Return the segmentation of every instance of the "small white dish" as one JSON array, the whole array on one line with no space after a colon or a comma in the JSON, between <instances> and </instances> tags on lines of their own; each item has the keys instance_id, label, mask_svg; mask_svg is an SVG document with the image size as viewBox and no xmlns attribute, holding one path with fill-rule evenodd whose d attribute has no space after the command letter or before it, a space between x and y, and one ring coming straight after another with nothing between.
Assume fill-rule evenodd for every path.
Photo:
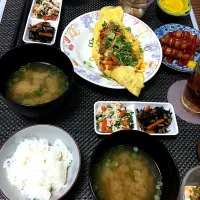
<instances>
[{"instance_id":1,"label":"small white dish","mask_svg":"<svg viewBox=\"0 0 200 200\"><path fill-rule=\"evenodd\" d=\"M59 14L58 15L57 19L55 21L51 20L44 21L43 19L40 19L32 17L33 15L33 6L37 3L35 2L37 1L33 0L30 11L28 17L24 32L23 37L23 41L26 43L35 43L40 44L53 45L55 42L58 28L60 20L61 11L62 5L62 0L60 0ZM29 29L28 29L30 25L32 26L40 22L48 22L52 25L51 26L55 28L54 36L51 42L49 43L39 42L33 41L30 39L29 38Z\"/></svg>"},{"instance_id":2,"label":"small white dish","mask_svg":"<svg viewBox=\"0 0 200 200\"><path fill-rule=\"evenodd\" d=\"M73 161L68 169L67 182L68 183L67 187L59 192L53 191L50 200L55 200L59 199L67 194L77 180L80 170L81 161L80 152L78 147L74 139L64 130L54 126L48 125L37 125L35 126L31 126L27 128L23 129L19 131L13 135L1 146L0 151L0 192L6 199L15 200L27 200L28 198L21 193L18 189L11 185L7 177L6 169L3 168L4 161L12 156L16 150L17 147L21 141L24 141L24 139L38 139L40 138L49 140L50 145L54 143L56 139L60 139L67 146L68 150L72 153L73 157Z\"/></svg>"},{"instance_id":3,"label":"small white dish","mask_svg":"<svg viewBox=\"0 0 200 200\"><path fill-rule=\"evenodd\" d=\"M132 112L135 112L134 104L130 102L126 101L122 102L124 101L99 101L95 103L94 106L94 124L95 132L100 135L109 135L113 133L106 133L98 131L96 124L97 123L96 120L96 112L98 107L103 105L114 104L123 104L124 107L126 107L126 109L132 111ZM131 130L137 130L136 127L136 118L134 113L133 113L132 118L133 116L134 128Z\"/></svg>"},{"instance_id":4,"label":"small white dish","mask_svg":"<svg viewBox=\"0 0 200 200\"><path fill-rule=\"evenodd\" d=\"M107 105L112 103L117 104L121 103L129 110L133 111L133 115L134 129L132 130L137 130L141 131L139 124L137 123L136 116L136 109L141 110L139 109L143 109L150 104L151 108L159 107L163 106L165 110L170 110L170 111L172 114L172 122L168 128L169 132L165 133L151 133L152 136L174 136L178 134L179 133L179 129L178 126L174 109L172 105L173 104L162 102L143 102L125 101L97 101L94 105L94 128L96 133L100 135L108 135L113 133L103 133L97 130L96 121L96 115L97 107L103 105Z\"/></svg>"}]
</instances>

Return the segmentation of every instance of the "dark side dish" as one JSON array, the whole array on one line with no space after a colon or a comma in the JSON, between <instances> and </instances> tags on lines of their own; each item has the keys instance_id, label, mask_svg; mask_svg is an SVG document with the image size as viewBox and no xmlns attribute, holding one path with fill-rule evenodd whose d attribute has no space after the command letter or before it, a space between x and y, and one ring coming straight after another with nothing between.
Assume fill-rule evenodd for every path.
<instances>
[{"instance_id":1,"label":"dark side dish","mask_svg":"<svg viewBox=\"0 0 200 200\"><path fill-rule=\"evenodd\" d=\"M51 26L52 25L48 22L41 22L39 23L38 23L32 26L30 24L29 31L29 39L33 41L46 43L50 43L53 39L55 31L55 28Z\"/></svg>"},{"instance_id":2,"label":"dark side dish","mask_svg":"<svg viewBox=\"0 0 200 200\"><path fill-rule=\"evenodd\" d=\"M168 128L172 121L172 112L171 114L170 110L165 110L163 106L161 107L159 107L151 108L149 104L146 108L140 110L136 109L137 121L142 131L143 131L147 133L165 133L169 132Z\"/></svg>"}]
</instances>

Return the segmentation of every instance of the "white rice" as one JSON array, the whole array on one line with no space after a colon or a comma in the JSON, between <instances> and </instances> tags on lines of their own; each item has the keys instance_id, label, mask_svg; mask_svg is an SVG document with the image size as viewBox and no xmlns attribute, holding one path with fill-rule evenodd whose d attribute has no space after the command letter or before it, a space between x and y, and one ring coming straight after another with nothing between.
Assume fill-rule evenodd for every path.
<instances>
[{"instance_id":1,"label":"white rice","mask_svg":"<svg viewBox=\"0 0 200 200\"><path fill-rule=\"evenodd\" d=\"M6 168L8 180L9 180L11 184L21 190L22 194L27 195L29 199L34 200L32 199L45 200L49 200L51 196L51 191L54 190L59 191L67 187L66 181L67 177L67 170L71 163L73 159L72 155L65 145L61 140L57 139L52 146L49 145L47 140L43 139L35 140L26 139L19 144L13 156L5 161L3 167Z\"/></svg>"}]
</instances>

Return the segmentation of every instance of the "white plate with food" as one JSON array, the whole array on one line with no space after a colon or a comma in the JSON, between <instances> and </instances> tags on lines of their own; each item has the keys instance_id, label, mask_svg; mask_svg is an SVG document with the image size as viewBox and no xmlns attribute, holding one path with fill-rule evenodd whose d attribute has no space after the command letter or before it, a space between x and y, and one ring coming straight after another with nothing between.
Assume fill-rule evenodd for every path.
<instances>
[{"instance_id":1,"label":"white plate with food","mask_svg":"<svg viewBox=\"0 0 200 200\"><path fill-rule=\"evenodd\" d=\"M28 17L26 25L23 36L23 41L26 43L38 43L42 44L53 45L55 42L58 28L59 24L62 5L62 0L33 0L31 8Z\"/></svg>"},{"instance_id":2,"label":"white plate with food","mask_svg":"<svg viewBox=\"0 0 200 200\"><path fill-rule=\"evenodd\" d=\"M156 73L161 65L162 57L162 51L160 43L157 37L150 27L137 18L123 12L121 7L112 7L108 6L101 9L101 11L95 11L81 15L68 24L61 37L60 45L61 49L71 60L74 66L74 69L77 74L86 80L92 83L103 87L115 89L124 89L124 85L119 82L119 78L113 78L109 73L114 68L118 68L118 66L128 66L140 72L143 72L143 82L150 80ZM109 31L105 40L101 41L106 49L102 50L99 45L99 51L95 53L98 47L98 38L102 37L97 33L100 32L108 27ZM98 62L98 58L103 56L104 61ZM115 28L111 30L110 26L112 23ZM108 53L111 48L113 52ZM111 62L108 68L109 63L109 58ZM107 73L106 68L109 72Z\"/></svg>"},{"instance_id":3,"label":"white plate with food","mask_svg":"<svg viewBox=\"0 0 200 200\"><path fill-rule=\"evenodd\" d=\"M120 101L99 101L94 104L94 128L96 133L100 135L108 135L114 132L122 130L136 130L143 131L154 136L173 136L178 135L179 131L174 109L170 103L158 102L144 102L124 101L126 102Z\"/></svg>"},{"instance_id":4,"label":"white plate with food","mask_svg":"<svg viewBox=\"0 0 200 200\"><path fill-rule=\"evenodd\" d=\"M3 145L0 150L0 174L1 178L0 183L0 191L5 198L13 200L44 199L57 200L67 194L77 179L80 169L81 161L79 149L74 139L65 131L57 127L49 125L36 125L21 130L9 138Z\"/></svg>"}]
</instances>

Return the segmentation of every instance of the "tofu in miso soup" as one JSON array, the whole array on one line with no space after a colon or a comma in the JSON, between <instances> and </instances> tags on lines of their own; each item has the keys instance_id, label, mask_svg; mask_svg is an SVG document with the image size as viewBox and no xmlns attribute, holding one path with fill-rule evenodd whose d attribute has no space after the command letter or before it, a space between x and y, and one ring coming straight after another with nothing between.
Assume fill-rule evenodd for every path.
<instances>
[{"instance_id":1,"label":"tofu in miso soup","mask_svg":"<svg viewBox=\"0 0 200 200\"><path fill-rule=\"evenodd\" d=\"M55 99L61 95L67 90L69 83L68 79L64 72L57 67L53 65L45 63L39 63L30 63L24 66L21 66L19 70L14 72L10 77L7 83L6 94L8 98L12 100L21 104L28 105L37 105L49 102Z\"/></svg>"}]
</instances>

